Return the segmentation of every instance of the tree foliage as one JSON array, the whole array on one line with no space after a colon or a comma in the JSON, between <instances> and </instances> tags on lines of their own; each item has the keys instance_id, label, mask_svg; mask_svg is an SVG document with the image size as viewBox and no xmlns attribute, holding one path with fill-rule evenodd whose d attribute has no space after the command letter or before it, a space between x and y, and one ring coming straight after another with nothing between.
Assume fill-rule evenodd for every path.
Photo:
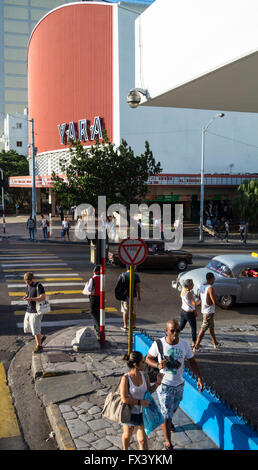
<instances>
[{"instance_id":1,"label":"tree foliage","mask_svg":"<svg viewBox=\"0 0 258 470\"><path fill-rule=\"evenodd\" d=\"M250 226L258 226L258 180L245 180L238 188L238 195L232 202L234 211L238 213L240 219L248 222Z\"/></svg>"},{"instance_id":2,"label":"tree foliage","mask_svg":"<svg viewBox=\"0 0 258 470\"><path fill-rule=\"evenodd\" d=\"M132 149L124 139L118 148L106 138L103 142L87 148L82 146L80 142L73 143L70 149L70 162L66 161L60 162L61 171L67 176L67 182L54 173L51 175L54 182L54 190L59 200L65 207L69 207L83 203L88 203L97 208L98 196L106 196L107 206L116 203L124 204L128 209L130 204L143 202L148 190L147 185L148 176L162 172L160 162L156 163L148 142L145 142L145 149L144 153L138 156L134 154Z\"/></svg>"},{"instance_id":3,"label":"tree foliage","mask_svg":"<svg viewBox=\"0 0 258 470\"><path fill-rule=\"evenodd\" d=\"M26 156L20 155L14 150L6 151L2 150L0 154L0 167L4 173L4 182L5 198L8 202L6 206L7 211L14 208L17 203L22 207L25 202L29 204L31 196L31 190L26 188L10 188L8 182L8 178L12 176L25 176L29 174L29 164Z\"/></svg>"}]
</instances>

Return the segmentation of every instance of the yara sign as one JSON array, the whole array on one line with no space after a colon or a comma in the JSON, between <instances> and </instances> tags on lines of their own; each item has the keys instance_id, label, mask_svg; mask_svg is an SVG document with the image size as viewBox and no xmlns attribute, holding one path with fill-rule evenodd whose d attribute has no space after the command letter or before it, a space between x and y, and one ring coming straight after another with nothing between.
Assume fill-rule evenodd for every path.
<instances>
[{"instance_id":1,"label":"yara sign","mask_svg":"<svg viewBox=\"0 0 258 470\"><path fill-rule=\"evenodd\" d=\"M99 140L103 138L101 119L98 115L94 119L94 124L90 125L89 121L87 119L83 119L79 120L78 124L72 121L68 124L66 123L58 124L58 128L62 145L66 145L69 140L75 141L79 140L85 142L89 140L95 140L97 136Z\"/></svg>"},{"instance_id":2,"label":"yara sign","mask_svg":"<svg viewBox=\"0 0 258 470\"><path fill-rule=\"evenodd\" d=\"M121 204L113 204L106 208L106 196L98 196L98 202L97 215L94 207L90 204L81 204L75 208L75 219L77 222L75 228L75 235L78 240L96 239L96 234L99 239L106 239L107 235L109 239L115 241L113 234L113 228L120 240L128 237L133 238L138 238L138 224L137 220L140 213L144 222L141 227L141 237L144 241L150 239L150 231L152 231L152 238L155 240L164 240L166 250L174 250L181 249L183 245L183 204L175 204L175 220L171 221L171 204L163 204L163 214L161 214L161 207L157 204L153 204L149 206L146 204L130 204L130 214L128 214L125 206ZM154 223L150 223L150 213L153 214ZM108 223L109 218L113 218L112 222Z\"/></svg>"}]
</instances>

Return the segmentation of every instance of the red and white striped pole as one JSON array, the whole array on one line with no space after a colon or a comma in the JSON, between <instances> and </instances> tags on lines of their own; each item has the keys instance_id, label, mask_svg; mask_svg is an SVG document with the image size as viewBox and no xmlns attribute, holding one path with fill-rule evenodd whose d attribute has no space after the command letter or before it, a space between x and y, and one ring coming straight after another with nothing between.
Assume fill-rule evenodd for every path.
<instances>
[{"instance_id":1,"label":"red and white striped pole","mask_svg":"<svg viewBox=\"0 0 258 470\"><path fill-rule=\"evenodd\" d=\"M105 343L105 284L106 262L106 241L105 239L101 239L101 248L100 279L100 343L103 344Z\"/></svg>"}]
</instances>

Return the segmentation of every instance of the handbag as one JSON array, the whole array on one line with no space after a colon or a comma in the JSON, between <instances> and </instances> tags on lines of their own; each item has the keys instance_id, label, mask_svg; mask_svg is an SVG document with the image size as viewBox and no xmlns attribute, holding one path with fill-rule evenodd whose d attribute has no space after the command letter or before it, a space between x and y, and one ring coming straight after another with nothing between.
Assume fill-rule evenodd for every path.
<instances>
[{"instance_id":1,"label":"handbag","mask_svg":"<svg viewBox=\"0 0 258 470\"><path fill-rule=\"evenodd\" d=\"M86 282L86 283L82 292L83 295L88 295L88 296L92 294L92 292L88 290L88 286L89 282Z\"/></svg>"},{"instance_id":2,"label":"handbag","mask_svg":"<svg viewBox=\"0 0 258 470\"><path fill-rule=\"evenodd\" d=\"M36 302L36 307L37 313L38 315L42 314L46 314L50 312L51 311L51 307L49 302L47 298L46 297L44 301ZM37 286L37 297L38 295L38 284Z\"/></svg>"},{"instance_id":3,"label":"handbag","mask_svg":"<svg viewBox=\"0 0 258 470\"><path fill-rule=\"evenodd\" d=\"M131 406L122 402L119 388L120 388L121 379L115 390L110 392L107 396L104 405L102 413L103 417L121 424L129 424L131 419Z\"/></svg>"}]
</instances>

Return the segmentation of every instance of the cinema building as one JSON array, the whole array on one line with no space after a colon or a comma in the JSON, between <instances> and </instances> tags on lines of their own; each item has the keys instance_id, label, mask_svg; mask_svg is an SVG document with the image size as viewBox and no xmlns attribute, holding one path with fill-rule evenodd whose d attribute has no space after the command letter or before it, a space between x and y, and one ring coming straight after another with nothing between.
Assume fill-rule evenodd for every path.
<instances>
[{"instance_id":1,"label":"cinema building","mask_svg":"<svg viewBox=\"0 0 258 470\"><path fill-rule=\"evenodd\" d=\"M163 173L149 180L148 201L163 203L183 202L185 217L190 220L198 217L200 189L201 133L202 125L209 121L213 112L206 110L154 107L140 107L131 110L126 101L128 91L135 86L135 47L145 49L140 37L135 43L135 20L146 10L146 5L131 6L125 2L118 4L93 2L69 3L58 7L45 15L36 25L29 40L27 57L28 77L28 104L29 122L34 121L36 180L37 212L45 212L47 203L51 203L51 213L55 213L55 200L51 178L52 171L61 176L60 161L69 158L69 139L80 140L83 146L90 146L103 137L104 128L111 141L118 145L123 137L138 155L142 153L147 139L156 161L161 162ZM251 147L239 146L221 137L232 134L232 128L241 125L242 113L228 113L223 120L217 120L213 127L214 135L207 136L205 179L205 199L230 203L238 185L255 170L255 153ZM11 187L30 187L32 183L31 174L23 177L13 177L8 181ZM247 130L257 127L257 117L247 115ZM32 138L30 125L29 130L29 142ZM142 83L142 88L147 88L148 83ZM245 154L250 156L245 162ZM29 159L31 167L31 149ZM242 140L248 139L245 134ZM152 57L153 62L158 58Z\"/></svg>"}]
</instances>

